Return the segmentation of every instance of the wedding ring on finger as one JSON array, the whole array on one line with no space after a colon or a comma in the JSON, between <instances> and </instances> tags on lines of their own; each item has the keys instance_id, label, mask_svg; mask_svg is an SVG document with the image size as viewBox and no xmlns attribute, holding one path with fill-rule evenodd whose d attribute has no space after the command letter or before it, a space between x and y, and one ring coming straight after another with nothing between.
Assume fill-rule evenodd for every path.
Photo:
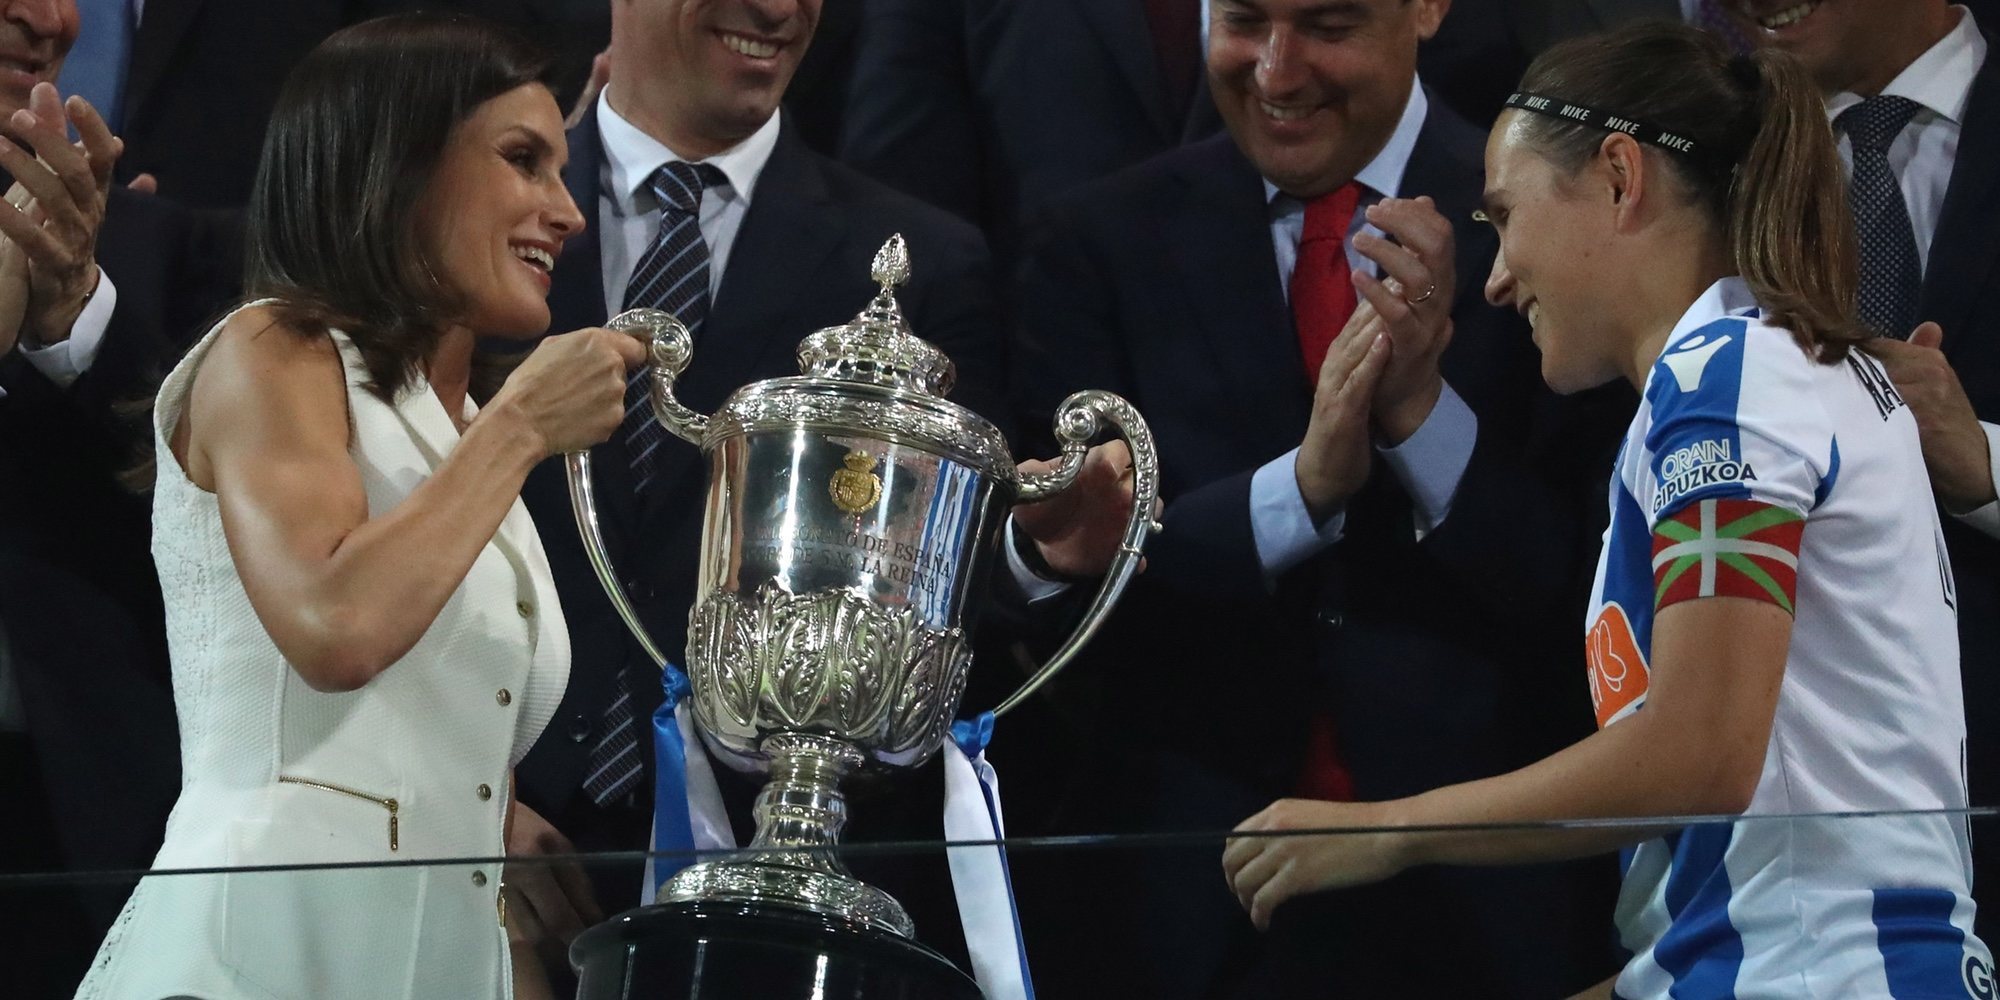
<instances>
[{"instance_id":1,"label":"wedding ring on finger","mask_svg":"<svg viewBox=\"0 0 2000 1000\"><path fill-rule=\"evenodd\" d=\"M1423 303L1431 299L1434 295L1437 289L1436 283L1432 281L1420 295L1413 299L1405 299L1409 304L1414 305Z\"/></svg>"}]
</instances>

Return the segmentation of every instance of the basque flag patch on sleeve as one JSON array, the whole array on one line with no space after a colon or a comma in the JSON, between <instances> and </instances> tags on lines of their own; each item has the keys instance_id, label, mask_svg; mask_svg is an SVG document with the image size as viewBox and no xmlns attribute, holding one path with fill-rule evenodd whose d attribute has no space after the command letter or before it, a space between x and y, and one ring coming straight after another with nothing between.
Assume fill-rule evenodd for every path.
<instances>
[{"instance_id":1,"label":"basque flag patch on sleeve","mask_svg":"<svg viewBox=\"0 0 2000 1000\"><path fill-rule=\"evenodd\" d=\"M1693 502L1656 524L1652 542L1656 611L1684 600L1713 596L1735 596L1767 601L1793 614L1797 585L1797 571L1804 519L1795 511L1754 500L1734 499L1709 499Z\"/></svg>"}]
</instances>

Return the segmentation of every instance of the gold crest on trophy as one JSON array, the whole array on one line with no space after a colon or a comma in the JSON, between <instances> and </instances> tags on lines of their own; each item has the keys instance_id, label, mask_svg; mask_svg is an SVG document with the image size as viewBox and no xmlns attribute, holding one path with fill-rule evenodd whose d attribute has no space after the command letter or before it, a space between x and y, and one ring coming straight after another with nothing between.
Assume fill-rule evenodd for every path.
<instances>
[{"instance_id":1,"label":"gold crest on trophy","mask_svg":"<svg viewBox=\"0 0 2000 1000\"><path fill-rule=\"evenodd\" d=\"M857 449L848 451L843 460L845 468L834 472L829 482L829 493L835 505L846 513L859 515L873 508L880 501L882 490L882 479L872 471L876 459L863 451Z\"/></svg>"}]
</instances>

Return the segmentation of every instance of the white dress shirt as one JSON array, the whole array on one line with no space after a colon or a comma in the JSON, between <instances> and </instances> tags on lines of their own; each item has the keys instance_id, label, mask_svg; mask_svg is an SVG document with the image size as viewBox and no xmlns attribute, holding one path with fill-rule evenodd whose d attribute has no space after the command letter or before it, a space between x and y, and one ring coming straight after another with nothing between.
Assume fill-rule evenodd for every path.
<instances>
[{"instance_id":1,"label":"white dress shirt","mask_svg":"<svg viewBox=\"0 0 2000 1000\"><path fill-rule=\"evenodd\" d=\"M756 184L769 160L780 131L780 115L775 114L749 138L722 153L697 161L688 161L620 115L615 109L616 97L609 86L598 99L598 119L604 154L599 187L599 217L602 270L607 316L622 312L625 292L632 271L659 233L661 207L647 182L661 166L674 162L700 162L717 168L728 182L704 189L699 214L699 229L710 250L710 302L719 290L736 239L753 198Z\"/></svg>"},{"instance_id":2,"label":"white dress shirt","mask_svg":"<svg viewBox=\"0 0 2000 1000\"><path fill-rule=\"evenodd\" d=\"M1904 97L1919 105L1919 111L1891 144L1886 156L1907 203L1921 266L1927 274L1931 249L1954 168L1961 136L1962 120L1974 80L1987 58L1988 45L1969 10L1955 6L1961 17L1954 29L1901 72L1881 91L1885 95ZM1955 516L1989 536L2000 537L2000 501ZM2000 424L1981 422L1989 444L1989 459L1995 476L1996 492L2000 492ZM1833 118L1864 100L1860 95L1842 92L1827 99L1828 114ZM1842 161L1852 167L1851 143L1843 133L1839 138ZM1945 331L1946 336L2000 336L2000 331Z\"/></svg>"},{"instance_id":3,"label":"white dress shirt","mask_svg":"<svg viewBox=\"0 0 2000 1000\"><path fill-rule=\"evenodd\" d=\"M23 338L16 348L29 363L60 387L68 388L91 367L100 349L111 317L116 306L117 291L109 275L100 271L97 288L74 322L69 339L43 347L29 347ZM0 387L0 401L7 396L4 387Z\"/></svg>"},{"instance_id":4,"label":"white dress shirt","mask_svg":"<svg viewBox=\"0 0 2000 1000\"><path fill-rule=\"evenodd\" d=\"M1448 383L1424 424L1407 440L1394 448L1377 448L1415 502L1415 529L1419 539L1442 523L1471 456L1477 432L1477 418ZM1299 450L1295 448L1254 472L1251 487L1251 515L1254 540L1267 580L1271 580L1341 539L1344 531L1344 511L1315 526L1297 486L1296 466ZM1344 246L1351 269L1379 276L1379 268L1355 249L1352 236L1364 232L1381 238L1384 234L1365 219L1365 208L1387 198L1401 197L1402 178L1428 112L1428 100L1417 80L1396 129L1380 153L1355 176L1363 191ZM1287 297L1303 231L1305 205L1265 181L1271 209L1271 231L1280 284Z\"/></svg>"}]
</instances>

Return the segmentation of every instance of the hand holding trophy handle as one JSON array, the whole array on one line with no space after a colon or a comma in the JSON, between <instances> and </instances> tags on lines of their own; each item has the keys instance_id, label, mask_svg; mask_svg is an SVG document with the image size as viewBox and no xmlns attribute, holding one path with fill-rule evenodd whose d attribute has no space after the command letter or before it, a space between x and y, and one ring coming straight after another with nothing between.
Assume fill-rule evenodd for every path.
<instances>
[{"instance_id":1,"label":"hand holding trophy handle","mask_svg":"<svg viewBox=\"0 0 2000 1000\"><path fill-rule=\"evenodd\" d=\"M652 408L661 425L682 438L699 445L706 430L708 418L684 406L672 394L673 381L686 369L692 354L691 336L684 324L670 314L657 309L636 309L623 312L608 323L607 328L628 332L651 345L647 376L650 380ZM587 450L565 455L565 469L573 512L591 564L616 612L653 663L663 665L669 661L658 644L648 633L634 609L613 566L601 532L601 522L596 504L590 454Z\"/></svg>"},{"instance_id":2,"label":"hand holding trophy handle","mask_svg":"<svg viewBox=\"0 0 2000 1000\"><path fill-rule=\"evenodd\" d=\"M1008 713L1066 666L1098 630L1138 570L1145 537L1160 526L1152 519L1159 488L1158 456L1148 427L1135 408L1120 396L1100 390L1085 390L1069 396L1056 410L1055 431L1064 452L1055 470L1022 478L1016 502L1029 503L1047 499L1073 486L1081 469L1089 443L1108 422L1126 442L1132 455L1133 486L1130 516L1118 550L1080 624L1058 650L1020 688L993 710L996 717Z\"/></svg>"}]
</instances>

